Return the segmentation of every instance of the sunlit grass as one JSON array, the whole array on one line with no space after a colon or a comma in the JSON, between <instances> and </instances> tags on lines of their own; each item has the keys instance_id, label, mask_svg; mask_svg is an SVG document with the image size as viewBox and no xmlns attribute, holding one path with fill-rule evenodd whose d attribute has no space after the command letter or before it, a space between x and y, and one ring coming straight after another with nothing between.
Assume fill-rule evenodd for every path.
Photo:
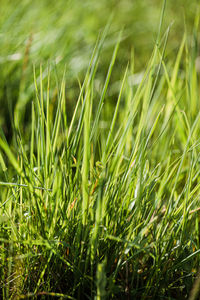
<instances>
[{"instance_id":1,"label":"sunlit grass","mask_svg":"<svg viewBox=\"0 0 200 300\"><path fill-rule=\"evenodd\" d=\"M83 81L79 83L79 95L75 102L73 112L69 111L67 91L67 65L61 79L56 73L54 64L41 63L39 69L34 65L31 85L34 89L35 94L30 105L30 116L22 109L26 102L20 97L11 117L13 136L9 144L1 129L0 134L0 163L1 173L0 232L0 295L2 299L50 298L88 299L181 299L197 297L199 282L194 283L199 264L199 195L200 191L199 172L200 129L199 78L198 69L195 62L198 55L198 43L193 46L186 32L183 32L183 39L175 56L169 58L166 55L170 29L162 30L164 5L156 42L152 54L140 79L136 83L134 74L136 57L133 50L129 63L120 69L116 66L116 62L124 32L119 33L108 65L104 74L104 82L97 85L98 71L109 30L109 24L100 35L93 50ZM112 75L118 71L120 75L116 96L109 94ZM199 24L198 13L194 23L193 37L195 40ZM20 86L22 93L23 81Z\"/></svg>"}]
</instances>

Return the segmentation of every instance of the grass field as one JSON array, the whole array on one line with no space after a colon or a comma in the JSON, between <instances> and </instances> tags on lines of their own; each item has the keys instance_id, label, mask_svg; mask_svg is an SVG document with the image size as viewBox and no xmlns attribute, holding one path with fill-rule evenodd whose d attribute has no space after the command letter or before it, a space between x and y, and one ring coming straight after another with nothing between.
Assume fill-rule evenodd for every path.
<instances>
[{"instance_id":1,"label":"grass field","mask_svg":"<svg viewBox=\"0 0 200 300\"><path fill-rule=\"evenodd\" d=\"M15 6L11 1L1 0L0 5L1 14L0 25L0 106L0 299L129 299L200 299L199 265L200 261L200 96L199 8L198 1L149 1L78 1L16 1Z\"/></svg>"}]
</instances>

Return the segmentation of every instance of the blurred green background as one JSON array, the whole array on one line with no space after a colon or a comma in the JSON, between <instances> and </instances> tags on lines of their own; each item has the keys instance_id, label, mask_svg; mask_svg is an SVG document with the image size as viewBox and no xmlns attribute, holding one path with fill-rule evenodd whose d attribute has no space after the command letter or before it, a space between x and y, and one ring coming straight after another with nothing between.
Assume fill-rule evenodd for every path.
<instances>
[{"instance_id":1,"label":"blurred green background","mask_svg":"<svg viewBox=\"0 0 200 300\"><path fill-rule=\"evenodd\" d=\"M69 115L75 105L79 89L78 80L82 81L98 35L103 31L107 23L110 22L110 28L99 63L98 80L99 87L105 78L119 30L123 29L123 37L111 81L111 86L121 78L123 70L130 59L133 49L135 56L135 68L134 73L141 72L147 63L156 40L159 24L159 20L163 1L157 0L99 0L75 0L71 1L63 0L56 1L38 0L33 1L25 0L16 1L0 0L0 7L1 16L0 21L0 102L0 124L8 140L12 135L12 123L13 115L17 105L22 114L22 122L26 128L29 120L31 101L34 97L35 92L33 76L33 65L35 65L37 75L39 75L39 67L42 62L44 77L47 72L48 63L50 64L54 74L51 86L51 95L53 99L58 91L59 80L61 81L64 68L66 68L66 91ZM186 27L189 36L191 35L195 17L199 13L197 0L167 0L166 5L163 30L162 34L171 25L166 55L173 56L179 47L183 35Z\"/></svg>"}]
</instances>

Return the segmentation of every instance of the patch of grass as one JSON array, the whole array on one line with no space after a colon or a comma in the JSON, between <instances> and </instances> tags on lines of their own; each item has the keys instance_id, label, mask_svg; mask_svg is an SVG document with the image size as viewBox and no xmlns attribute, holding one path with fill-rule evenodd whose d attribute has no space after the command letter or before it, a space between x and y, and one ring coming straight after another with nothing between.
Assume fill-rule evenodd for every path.
<instances>
[{"instance_id":1,"label":"patch of grass","mask_svg":"<svg viewBox=\"0 0 200 300\"><path fill-rule=\"evenodd\" d=\"M185 30L177 53L172 57L167 55L167 43L169 39L170 26L163 34L162 26L164 18L162 14L158 35L153 51L145 70L139 77L134 73L136 57L133 50L129 62L119 73L117 58L124 32L118 35L104 78L104 82L99 81L99 72L109 30L109 24L99 36L87 67L84 79L79 82L79 94L73 111L69 112L66 88L68 83L67 66L60 83L53 63L41 64L39 68L34 66L32 84L27 85L36 92L29 107L31 115L26 118L23 75L19 86L20 96L14 109L10 108L13 131L12 139L8 143L1 129L0 136L1 191L0 196L0 288L1 299L53 298L84 299L186 299L191 295L191 300L198 296L198 279L190 295L199 267L199 187L199 137L200 131L199 72L197 63L199 19L198 13L194 22L192 44ZM118 72L120 79L116 82L118 94L111 94L113 86L112 76Z\"/></svg>"}]
</instances>

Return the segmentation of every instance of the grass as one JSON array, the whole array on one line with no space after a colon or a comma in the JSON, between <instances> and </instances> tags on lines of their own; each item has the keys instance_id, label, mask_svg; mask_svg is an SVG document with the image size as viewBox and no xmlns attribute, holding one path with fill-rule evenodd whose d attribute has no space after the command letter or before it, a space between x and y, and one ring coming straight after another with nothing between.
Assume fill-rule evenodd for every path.
<instances>
[{"instance_id":1,"label":"grass","mask_svg":"<svg viewBox=\"0 0 200 300\"><path fill-rule=\"evenodd\" d=\"M51 299L56 297L62 299L197 299L199 295L199 280L198 276L200 255L199 202L200 185L199 178L199 136L200 132L199 69L196 60L199 54L198 44L199 16L197 11L191 37L185 29L177 53L169 56L167 48L170 41L170 27L163 29L163 7L159 30L152 54L144 71L139 78L135 75L137 55L132 50L128 65L123 63L119 69L120 48L123 43L124 32L120 31L114 43L106 47L110 40L108 24L99 36L87 66L84 79L78 80L79 92L72 110L71 100L66 87L68 83L67 66L62 65L63 76L61 82L54 63L41 63L39 68L36 63L32 71L28 70L24 58L20 83L12 93L18 93L15 107L10 102L10 135L0 131L0 174L1 178L0 209L0 298L5 299ZM104 54L110 46L113 52L106 66ZM74 89L71 96L75 97L78 89ZM12 87L8 85L7 96ZM29 75L29 71L32 76L32 83Z\"/></svg>"}]
</instances>

